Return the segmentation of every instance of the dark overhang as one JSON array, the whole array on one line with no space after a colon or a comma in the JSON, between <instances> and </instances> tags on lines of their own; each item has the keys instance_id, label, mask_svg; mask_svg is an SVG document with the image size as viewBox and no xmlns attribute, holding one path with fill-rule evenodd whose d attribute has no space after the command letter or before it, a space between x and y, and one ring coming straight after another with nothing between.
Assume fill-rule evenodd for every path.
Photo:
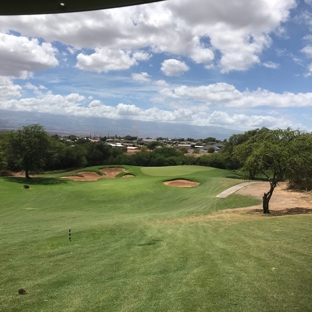
<instances>
[{"instance_id":1,"label":"dark overhang","mask_svg":"<svg viewBox=\"0 0 312 312\"><path fill-rule=\"evenodd\" d=\"M94 10L107 9L127 6L144 4L153 2L164 1L162 0L58 0L60 1L52 0L0 0L0 15L22 15L41 14L45 14L87 11Z\"/></svg>"}]
</instances>

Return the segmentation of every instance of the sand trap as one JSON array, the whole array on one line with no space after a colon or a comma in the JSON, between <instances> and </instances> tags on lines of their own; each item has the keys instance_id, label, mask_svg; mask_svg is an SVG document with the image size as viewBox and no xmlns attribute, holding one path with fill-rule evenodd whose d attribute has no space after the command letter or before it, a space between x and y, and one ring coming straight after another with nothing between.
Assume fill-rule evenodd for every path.
<instances>
[{"instance_id":1,"label":"sand trap","mask_svg":"<svg viewBox=\"0 0 312 312\"><path fill-rule=\"evenodd\" d=\"M101 178L103 178L104 177L99 175L95 172L78 172L78 174L83 176L84 177L76 176L66 176L61 178L66 178L75 181L95 181Z\"/></svg>"},{"instance_id":2,"label":"sand trap","mask_svg":"<svg viewBox=\"0 0 312 312\"><path fill-rule=\"evenodd\" d=\"M125 171L125 168L104 168L99 170L105 174L106 175L102 177L104 178L115 178L116 175L120 173Z\"/></svg>"},{"instance_id":3,"label":"sand trap","mask_svg":"<svg viewBox=\"0 0 312 312\"><path fill-rule=\"evenodd\" d=\"M199 185L199 183L197 182L187 180L183 179L175 179L177 180L164 181L163 183L166 185L177 187L188 188L194 187Z\"/></svg>"},{"instance_id":4,"label":"sand trap","mask_svg":"<svg viewBox=\"0 0 312 312\"><path fill-rule=\"evenodd\" d=\"M123 178L132 178L135 176L132 174L126 174L121 177Z\"/></svg>"},{"instance_id":5,"label":"sand trap","mask_svg":"<svg viewBox=\"0 0 312 312\"><path fill-rule=\"evenodd\" d=\"M121 172L125 171L125 169L123 168L102 168L104 169L99 170L105 174L105 175L102 176L98 174L95 172L87 172L89 171L82 172L78 172L78 174L83 176L84 177L74 176L66 176L61 178L66 178L75 181L95 181L99 179L106 178L115 178L115 176Z\"/></svg>"}]
</instances>

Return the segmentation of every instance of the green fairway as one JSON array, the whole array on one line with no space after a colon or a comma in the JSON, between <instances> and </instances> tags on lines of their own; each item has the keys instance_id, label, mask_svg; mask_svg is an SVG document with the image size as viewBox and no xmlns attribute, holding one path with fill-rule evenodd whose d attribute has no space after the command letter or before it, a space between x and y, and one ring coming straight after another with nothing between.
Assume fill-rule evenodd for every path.
<instances>
[{"instance_id":1,"label":"green fairway","mask_svg":"<svg viewBox=\"0 0 312 312\"><path fill-rule=\"evenodd\" d=\"M166 167L142 167L141 170L144 174L152 176L173 176L189 174L194 173L200 171L216 170L217 169L208 167L190 166L168 166Z\"/></svg>"},{"instance_id":2,"label":"green fairway","mask_svg":"<svg viewBox=\"0 0 312 312\"><path fill-rule=\"evenodd\" d=\"M223 209L259 204L259 200L234 194L224 199L215 198L217 194L242 181L226 178L228 171L194 166L151 168L126 167L126 173L135 174L134 178L101 179L93 182L76 182L60 178L61 173L44 175L26 182L23 178L0 178L1 203L0 207L0 312L75 311L231 311L312 311L312 242L311 215L283 216L277 217L228 212L218 213ZM163 180L177 177L198 181L200 186L188 189L171 187L163 184ZM18 288L25 288L27 295L18 295ZM72 242L68 238L68 228L72 229ZM97 170L102 167L93 167L86 170ZM29 189L22 188L25 183L30 185Z\"/></svg>"}]
</instances>

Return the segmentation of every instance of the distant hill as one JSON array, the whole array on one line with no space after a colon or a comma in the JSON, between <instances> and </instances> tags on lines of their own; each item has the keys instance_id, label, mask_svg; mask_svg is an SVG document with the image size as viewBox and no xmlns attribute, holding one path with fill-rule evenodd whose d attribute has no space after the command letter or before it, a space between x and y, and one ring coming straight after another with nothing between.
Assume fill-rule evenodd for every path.
<instances>
[{"instance_id":1,"label":"distant hill","mask_svg":"<svg viewBox=\"0 0 312 312\"><path fill-rule=\"evenodd\" d=\"M26 112L20 112L0 110L0 130L13 130L29 124L38 123L45 127L46 131L50 133L86 135L92 134L98 136L116 135L121 136L129 135L143 137L149 137L154 138L158 137L179 138L199 138L214 137L220 140L226 139L233 134L237 133L241 133L241 131L222 128L223 127L205 126L196 126L183 124L139 121L135 120L119 119L111 119L100 117L89 117L66 115L56 115L44 113Z\"/></svg>"}]
</instances>

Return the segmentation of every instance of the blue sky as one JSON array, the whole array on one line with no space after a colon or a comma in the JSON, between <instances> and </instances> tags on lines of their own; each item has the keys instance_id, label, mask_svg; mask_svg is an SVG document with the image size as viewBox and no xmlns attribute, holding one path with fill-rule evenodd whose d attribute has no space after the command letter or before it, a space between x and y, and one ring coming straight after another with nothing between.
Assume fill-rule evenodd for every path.
<instances>
[{"instance_id":1,"label":"blue sky","mask_svg":"<svg viewBox=\"0 0 312 312\"><path fill-rule=\"evenodd\" d=\"M203 126L218 126L242 131L259 127L280 128L290 127L312 132L312 0L260 0L256 1L200 0L195 1L189 0L169 0L159 3L108 10L66 14L0 17L0 110L37 112L78 116L92 116L121 119L164 122Z\"/></svg>"}]
</instances>

